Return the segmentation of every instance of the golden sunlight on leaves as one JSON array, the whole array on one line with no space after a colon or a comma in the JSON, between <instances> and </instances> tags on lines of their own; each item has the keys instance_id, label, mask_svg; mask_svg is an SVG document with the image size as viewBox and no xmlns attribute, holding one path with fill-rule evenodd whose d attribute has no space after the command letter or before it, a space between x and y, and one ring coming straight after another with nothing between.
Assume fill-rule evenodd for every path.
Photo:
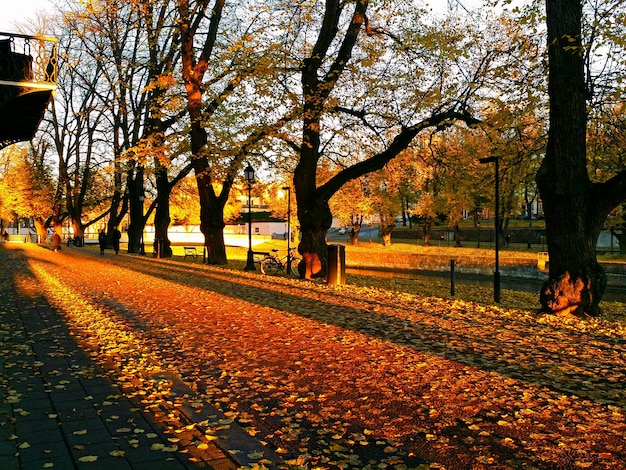
<instances>
[{"instance_id":1,"label":"golden sunlight on leaves","mask_svg":"<svg viewBox=\"0 0 626 470\"><path fill-rule=\"evenodd\" d=\"M64 314L69 327L93 359L114 372L121 389L168 427L169 443L153 442L152 449L160 452L207 451L209 441L226 438L239 425L283 459L278 468L362 469L467 468L596 468L620 470L626 467L626 327L614 321L539 316L524 307L497 307L484 302L422 296L400 290L351 285L333 286L188 263L125 256L103 260L72 249L57 253L53 263L47 250L32 250L28 261L49 301ZM200 423L190 424L179 413L183 403L196 410L209 403L220 412ZM265 452L241 452L260 468L268 465ZM116 433L135 438L140 428L123 425ZM187 397L174 392L176 379L189 385Z\"/></svg>"}]
</instances>

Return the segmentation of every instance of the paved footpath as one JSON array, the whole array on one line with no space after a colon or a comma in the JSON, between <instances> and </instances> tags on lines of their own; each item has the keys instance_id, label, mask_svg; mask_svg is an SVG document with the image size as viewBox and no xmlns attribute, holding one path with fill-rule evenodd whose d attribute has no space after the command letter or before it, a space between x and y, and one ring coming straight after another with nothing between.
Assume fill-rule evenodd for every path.
<instances>
[{"instance_id":1,"label":"paved footpath","mask_svg":"<svg viewBox=\"0 0 626 470\"><path fill-rule=\"evenodd\" d=\"M173 436L165 424L133 399L128 399L107 373L90 359L87 353L80 349L63 322L61 315L41 296L18 250L0 248L0 470L58 469L157 470L204 468L223 470L239 468L242 463L213 443L196 446L193 434ZM188 429L193 429L193 422L203 417L190 416ZM239 443L238 447L254 448L255 442Z\"/></svg>"}]
</instances>

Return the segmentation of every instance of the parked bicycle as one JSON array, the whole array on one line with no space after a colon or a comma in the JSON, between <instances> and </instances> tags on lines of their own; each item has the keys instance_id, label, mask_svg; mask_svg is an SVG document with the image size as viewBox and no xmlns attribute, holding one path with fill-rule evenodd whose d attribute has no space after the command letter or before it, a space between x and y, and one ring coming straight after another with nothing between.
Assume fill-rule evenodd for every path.
<instances>
[{"instance_id":1,"label":"parked bicycle","mask_svg":"<svg viewBox=\"0 0 626 470\"><path fill-rule=\"evenodd\" d=\"M267 255L261 260L260 267L261 272L268 275L275 274L279 272L285 272L288 262L290 267L287 270L287 274L298 275L298 266L301 260L301 259L297 254L295 248L291 248L285 257L281 258L277 254L279 250L275 249L270 250L273 253Z\"/></svg>"}]
</instances>

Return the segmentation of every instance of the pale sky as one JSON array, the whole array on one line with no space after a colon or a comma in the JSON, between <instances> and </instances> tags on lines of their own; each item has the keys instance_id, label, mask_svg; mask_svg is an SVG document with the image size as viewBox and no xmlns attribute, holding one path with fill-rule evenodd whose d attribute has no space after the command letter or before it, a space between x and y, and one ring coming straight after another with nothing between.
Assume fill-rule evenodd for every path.
<instances>
[{"instance_id":1,"label":"pale sky","mask_svg":"<svg viewBox=\"0 0 626 470\"><path fill-rule=\"evenodd\" d=\"M16 29L13 25L14 22L22 22L26 19L34 17L38 11L52 10L51 5L51 0L2 0L2 7L0 7L0 32L16 32Z\"/></svg>"}]
</instances>

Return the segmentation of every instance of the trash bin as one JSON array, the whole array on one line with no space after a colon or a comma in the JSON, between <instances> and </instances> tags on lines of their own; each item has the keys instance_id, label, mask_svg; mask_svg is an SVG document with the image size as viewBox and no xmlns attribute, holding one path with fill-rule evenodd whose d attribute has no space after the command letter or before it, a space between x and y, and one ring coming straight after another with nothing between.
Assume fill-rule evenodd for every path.
<instances>
[{"instance_id":1,"label":"trash bin","mask_svg":"<svg viewBox=\"0 0 626 470\"><path fill-rule=\"evenodd\" d=\"M542 271L546 269L546 266L549 261L549 256L547 252L539 252L537 255L537 269Z\"/></svg>"},{"instance_id":2,"label":"trash bin","mask_svg":"<svg viewBox=\"0 0 626 470\"><path fill-rule=\"evenodd\" d=\"M329 284L336 285L345 284L346 280L345 275L345 246L340 244L328 245L327 256L327 283Z\"/></svg>"}]
</instances>

